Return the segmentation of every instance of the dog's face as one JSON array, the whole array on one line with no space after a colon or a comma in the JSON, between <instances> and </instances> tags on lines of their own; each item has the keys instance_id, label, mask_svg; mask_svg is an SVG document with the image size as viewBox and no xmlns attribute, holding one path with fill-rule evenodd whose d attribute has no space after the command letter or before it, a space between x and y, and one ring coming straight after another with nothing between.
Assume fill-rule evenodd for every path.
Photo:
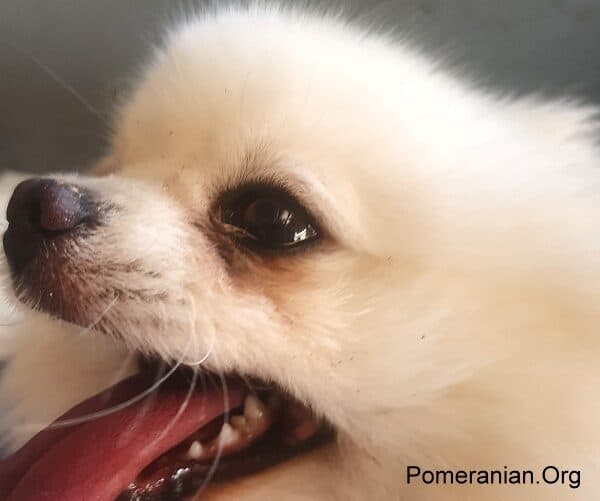
<instances>
[{"instance_id":1,"label":"dog's face","mask_svg":"<svg viewBox=\"0 0 600 501\"><path fill-rule=\"evenodd\" d=\"M60 175L19 185L8 209L9 228L3 240L17 297L50 317L85 328L85 336L111 336L145 357L273 384L297 407L310 410L336 432L310 451L261 474L222 485L226 496L256 500L285 491L285 499L384 499L396 496L400 466L421 453L419 444L435 437L436 448L455 449L438 422L448 419L464 425L453 403L463 397L468 413L477 406L452 386L485 365L519 351L533 338L521 337L518 346L505 333L513 329L545 330L545 315L530 315L545 269L538 265L527 239L546 228L524 222L530 198L528 179L539 169L567 159L587 165L591 149L564 140L578 130L580 114L523 105L504 109L446 79L413 55L337 23L274 13L226 13L189 24L176 32L141 77L139 86L118 114L111 151L89 176ZM444 409L414 412L441 392L448 389ZM322 421L306 419L309 439L323 432ZM502 172L524 157L530 170L516 169L504 178ZM511 287L538 271L532 289ZM489 228L508 228L512 220L520 222L504 234Z\"/></svg>"},{"instance_id":2,"label":"dog's face","mask_svg":"<svg viewBox=\"0 0 600 501\"><path fill-rule=\"evenodd\" d=\"M398 379L419 377L412 364L399 371L395 354L402 342L395 323L397 290L413 281L419 267L410 242L420 230L406 214L418 210L405 177L406 152L398 145L395 112L381 94L394 85L377 54L391 50L378 41L361 41L359 34L336 26L265 16L263 33L253 32L253 19L233 16L217 22L195 23L178 32L142 78L140 86L120 113L111 152L90 177L59 175L49 180L28 182L17 188L9 209L5 246L18 299L55 317L89 329L89 336L112 335L145 355L217 371L273 382L332 424L344 446L361 452L370 467L383 468L375 450L394 439L379 429L380 417L396 411L399 401L414 393L410 381L399 385ZM295 482L299 497L315 488L290 467L285 482ZM410 352L422 337L418 330L403 349ZM347 467L341 464L326 467L333 472Z\"/></svg>"}]
</instances>

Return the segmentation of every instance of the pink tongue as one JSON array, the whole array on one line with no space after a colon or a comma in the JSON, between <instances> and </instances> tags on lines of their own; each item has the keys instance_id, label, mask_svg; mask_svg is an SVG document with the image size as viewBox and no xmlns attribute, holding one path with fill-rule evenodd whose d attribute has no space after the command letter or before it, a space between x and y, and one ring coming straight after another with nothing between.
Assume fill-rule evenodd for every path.
<instances>
[{"instance_id":1,"label":"pink tongue","mask_svg":"<svg viewBox=\"0 0 600 501\"><path fill-rule=\"evenodd\" d=\"M48 428L34 437L21 449L0 463L0 499L7 501L112 501L122 492L144 467L197 430L228 410L243 405L243 390L241 386L230 384L226 395L214 388L194 392L186 405L187 387L168 381L149 396L121 410L76 426ZM73 408L57 421L70 419L115 405L139 394L150 385L147 378L139 375L128 379ZM229 409L224 408L227 399Z\"/></svg>"}]
</instances>

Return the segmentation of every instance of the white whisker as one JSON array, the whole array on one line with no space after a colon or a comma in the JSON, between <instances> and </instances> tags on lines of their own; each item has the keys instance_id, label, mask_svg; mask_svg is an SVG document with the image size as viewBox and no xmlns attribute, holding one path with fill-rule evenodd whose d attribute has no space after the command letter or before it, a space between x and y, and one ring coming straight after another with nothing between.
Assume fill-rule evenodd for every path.
<instances>
[{"instance_id":1,"label":"white whisker","mask_svg":"<svg viewBox=\"0 0 600 501\"><path fill-rule=\"evenodd\" d=\"M97 326L105 317L113 307L117 304L119 300L119 296L115 295L114 299L110 302L108 306L103 310L97 319L81 331L80 330L79 335L83 335L86 334Z\"/></svg>"},{"instance_id":2,"label":"white whisker","mask_svg":"<svg viewBox=\"0 0 600 501\"><path fill-rule=\"evenodd\" d=\"M163 376L141 393L121 403L99 411L83 416L76 418L59 420L49 425L47 429L61 428L65 427L74 426L107 416L122 410L138 402L152 393L162 385L179 367L180 363L178 362ZM17 430L21 430L30 431L39 429L40 424L16 427Z\"/></svg>"},{"instance_id":3,"label":"white whisker","mask_svg":"<svg viewBox=\"0 0 600 501\"><path fill-rule=\"evenodd\" d=\"M220 441L218 443L218 449L210 468L202 483L195 493L196 497L207 487L216 472L222 456L224 444ZM224 414L224 422L228 422L230 414L229 407L230 403L229 400L227 380L219 369L218 376L220 380L223 394L223 403L225 411ZM211 354L216 359L216 351ZM218 360L215 361L218 367Z\"/></svg>"},{"instance_id":4,"label":"white whisker","mask_svg":"<svg viewBox=\"0 0 600 501\"><path fill-rule=\"evenodd\" d=\"M179 419L185 410L188 406L191 399L193 393L196 387L197 381L198 376L197 371L194 371L188 392L187 391L186 397L180 406L177 412L170 421L169 423L159 435L155 438L154 442L160 441L176 424Z\"/></svg>"},{"instance_id":5,"label":"white whisker","mask_svg":"<svg viewBox=\"0 0 600 501\"><path fill-rule=\"evenodd\" d=\"M120 411L140 401L148 396L155 391L183 365L183 360L189 351L189 344L185 347L182 359L178 360L163 376L159 378L150 386L145 390L137 395L119 404L114 405L106 409L94 412L87 415L68 419L60 419L48 425L46 429L60 428L79 425L97 419L101 418ZM27 432L36 431L45 424L37 423L16 427L16 430L22 430ZM143 407L140 412L144 412Z\"/></svg>"},{"instance_id":6,"label":"white whisker","mask_svg":"<svg viewBox=\"0 0 600 501\"><path fill-rule=\"evenodd\" d=\"M190 334L188 344L193 344L194 348L193 352L198 353L197 345L198 339L196 330L197 316L197 312L194 297L190 294L189 298L190 310ZM197 367L202 365L210 356L214 348L216 336L215 330L211 323L211 329L210 327L211 335L210 344L207 351L199 360L193 361L185 361L186 365Z\"/></svg>"}]
</instances>

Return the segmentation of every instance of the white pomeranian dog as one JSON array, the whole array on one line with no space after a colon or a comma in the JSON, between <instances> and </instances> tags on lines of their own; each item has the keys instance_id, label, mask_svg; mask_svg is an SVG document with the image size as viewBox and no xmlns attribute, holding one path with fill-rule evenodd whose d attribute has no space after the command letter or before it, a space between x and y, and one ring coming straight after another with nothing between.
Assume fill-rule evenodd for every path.
<instances>
[{"instance_id":1,"label":"white pomeranian dog","mask_svg":"<svg viewBox=\"0 0 600 501\"><path fill-rule=\"evenodd\" d=\"M7 359L0 379L2 428L6 450L19 450L0 463L0 499L11 501L235 499L244 500L596 500L600 491L600 245L600 153L595 144L594 110L564 101L496 98L445 72L404 45L331 17L256 6L222 9L191 20L174 31L139 77L139 85L117 113L111 149L88 176L59 174L18 184L8 204L3 262L6 310L1 348Z\"/></svg>"}]
</instances>

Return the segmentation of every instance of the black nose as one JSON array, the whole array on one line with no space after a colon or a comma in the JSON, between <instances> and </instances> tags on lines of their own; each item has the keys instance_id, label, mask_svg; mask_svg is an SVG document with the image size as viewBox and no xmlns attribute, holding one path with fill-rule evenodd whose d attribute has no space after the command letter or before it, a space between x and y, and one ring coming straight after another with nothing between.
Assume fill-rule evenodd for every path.
<instances>
[{"instance_id":1,"label":"black nose","mask_svg":"<svg viewBox=\"0 0 600 501\"><path fill-rule=\"evenodd\" d=\"M40 252L44 242L59 236L66 236L70 232L85 225L90 219L94 211L94 206L87 191L77 186L51 179L31 179L21 183L15 188L7 209L7 219L10 225L3 238L5 252L12 269L20 268Z\"/></svg>"},{"instance_id":2,"label":"black nose","mask_svg":"<svg viewBox=\"0 0 600 501\"><path fill-rule=\"evenodd\" d=\"M9 223L22 227L31 227L31 231L63 232L71 230L78 226L89 214L89 198L86 192L77 186L50 179L30 179L19 184L16 188L9 203L7 211L7 219Z\"/></svg>"}]
</instances>

